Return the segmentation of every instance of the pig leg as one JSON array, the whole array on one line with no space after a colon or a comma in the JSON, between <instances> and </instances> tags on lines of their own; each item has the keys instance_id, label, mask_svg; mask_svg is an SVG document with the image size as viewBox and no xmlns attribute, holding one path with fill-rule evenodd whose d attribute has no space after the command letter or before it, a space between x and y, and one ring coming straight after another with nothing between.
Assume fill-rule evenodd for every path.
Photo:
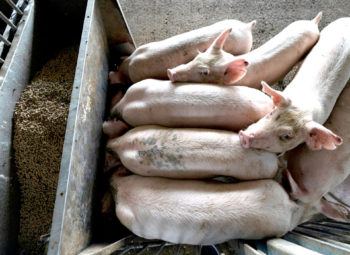
<instances>
[{"instance_id":1,"label":"pig leg","mask_svg":"<svg viewBox=\"0 0 350 255\"><path fill-rule=\"evenodd\" d=\"M124 122L120 120L111 120L109 121L105 121L103 124L103 132L107 135L109 139L112 139L120 136L127 132L130 128L130 126Z\"/></svg>"},{"instance_id":2,"label":"pig leg","mask_svg":"<svg viewBox=\"0 0 350 255\"><path fill-rule=\"evenodd\" d=\"M111 102L110 106L111 105L110 109L111 111L113 107L121 100L124 95L124 93L120 90L112 97Z\"/></svg>"},{"instance_id":3,"label":"pig leg","mask_svg":"<svg viewBox=\"0 0 350 255\"><path fill-rule=\"evenodd\" d=\"M347 204L349 203L343 201L331 192L328 192L324 197L328 200L333 201L337 203L341 204L349 208L350 210L350 204Z\"/></svg>"},{"instance_id":4,"label":"pig leg","mask_svg":"<svg viewBox=\"0 0 350 255\"><path fill-rule=\"evenodd\" d=\"M125 78L121 71L116 70L118 71L113 71L109 72L109 82L111 85L118 84L124 84L125 82Z\"/></svg>"},{"instance_id":5,"label":"pig leg","mask_svg":"<svg viewBox=\"0 0 350 255\"><path fill-rule=\"evenodd\" d=\"M101 200L101 213L104 214L108 214L114 210L113 205L114 207L113 197L112 193L110 191L106 191L103 196ZM122 177L127 176L131 174L131 172L124 167L124 166L120 164L114 171L112 175L115 176Z\"/></svg>"},{"instance_id":6,"label":"pig leg","mask_svg":"<svg viewBox=\"0 0 350 255\"><path fill-rule=\"evenodd\" d=\"M110 172L111 170L121 166L122 165L120 160L119 158L114 152L107 149L106 152L105 157L104 172Z\"/></svg>"},{"instance_id":7,"label":"pig leg","mask_svg":"<svg viewBox=\"0 0 350 255\"><path fill-rule=\"evenodd\" d=\"M113 197L112 195L108 190L103 196L101 200L101 212L102 214L106 214L110 213L113 209Z\"/></svg>"},{"instance_id":8,"label":"pig leg","mask_svg":"<svg viewBox=\"0 0 350 255\"><path fill-rule=\"evenodd\" d=\"M287 169L283 172L286 178L289 185L290 189L289 195L294 199L299 199L306 195L307 195L307 191L302 189L296 182L292 176L289 170Z\"/></svg>"},{"instance_id":9,"label":"pig leg","mask_svg":"<svg viewBox=\"0 0 350 255\"><path fill-rule=\"evenodd\" d=\"M318 206L320 208L318 208L320 212L321 213L327 217L338 221L350 223L350 209L349 209L344 206L343 205L328 201L326 199L322 198Z\"/></svg>"}]
</instances>

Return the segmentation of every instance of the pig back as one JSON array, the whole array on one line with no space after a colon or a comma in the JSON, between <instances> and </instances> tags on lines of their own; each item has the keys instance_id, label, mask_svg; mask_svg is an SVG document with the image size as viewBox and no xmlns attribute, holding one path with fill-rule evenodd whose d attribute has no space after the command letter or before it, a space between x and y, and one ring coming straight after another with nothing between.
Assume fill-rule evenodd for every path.
<instances>
[{"instance_id":1,"label":"pig back","mask_svg":"<svg viewBox=\"0 0 350 255\"><path fill-rule=\"evenodd\" d=\"M119 116L130 125L135 126L154 124L170 127L195 127L225 129L235 131L242 129L255 122L271 111L273 107L272 100L266 95L258 90L241 86L225 86L210 84L180 83L173 83L166 81L148 79L139 82L131 86L121 101L113 108L112 112L118 113Z\"/></svg>"},{"instance_id":2,"label":"pig back","mask_svg":"<svg viewBox=\"0 0 350 255\"><path fill-rule=\"evenodd\" d=\"M228 38L225 46L225 50L233 54L242 54L250 51L252 44L252 28L256 22L246 23L236 20L231 19L229 20L224 20L211 25L174 36L161 41L153 42L143 45L136 49L134 53L126 60L129 68L129 76L132 82L136 82L148 78L167 79L167 69L189 62L198 54L198 50L202 51L206 50L218 35L223 31L229 28L233 28Z\"/></svg>"},{"instance_id":3,"label":"pig back","mask_svg":"<svg viewBox=\"0 0 350 255\"><path fill-rule=\"evenodd\" d=\"M231 176L243 180L270 178L274 177L278 168L278 160L276 155L272 153L264 151L251 149L248 150L241 147L238 135L232 132L207 129L185 128L174 129L157 126L142 126L133 129L122 136L112 140L108 143L107 147L116 152L124 166L134 173L146 176L157 176L173 178L205 178L217 176Z\"/></svg>"},{"instance_id":4,"label":"pig back","mask_svg":"<svg viewBox=\"0 0 350 255\"><path fill-rule=\"evenodd\" d=\"M160 239L171 242L198 245L214 244L237 238L248 239L258 239L268 237L281 236L294 227L291 223L296 206L290 199L281 186L272 180L265 180L228 184L189 180L174 180L151 177L143 177L134 175L121 178L113 178L111 184L115 191L114 196L116 203L116 212L120 221L135 234L150 239Z\"/></svg>"},{"instance_id":5,"label":"pig back","mask_svg":"<svg viewBox=\"0 0 350 255\"><path fill-rule=\"evenodd\" d=\"M284 77L292 68L316 43L319 37L320 31L319 33L318 24L313 20L300 20L292 23L285 28L279 33L264 44L250 52L243 55L248 62L251 63L247 68L247 73L237 84L251 87L260 88L262 79L271 85Z\"/></svg>"},{"instance_id":6,"label":"pig back","mask_svg":"<svg viewBox=\"0 0 350 255\"><path fill-rule=\"evenodd\" d=\"M350 18L341 18L331 23L321 31L319 40L307 56L296 75L290 84L285 90L285 94L293 100L293 104L309 111L313 114L312 119L321 124L325 122L329 116L339 95L345 86L350 77L350 33L345 32L350 30Z\"/></svg>"}]
</instances>

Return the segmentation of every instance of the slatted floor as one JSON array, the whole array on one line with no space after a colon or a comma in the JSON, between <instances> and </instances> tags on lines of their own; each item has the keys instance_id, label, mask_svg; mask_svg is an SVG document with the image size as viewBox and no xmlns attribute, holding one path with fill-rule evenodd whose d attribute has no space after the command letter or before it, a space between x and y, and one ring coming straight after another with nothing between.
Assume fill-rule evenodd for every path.
<instances>
[{"instance_id":1,"label":"slatted floor","mask_svg":"<svg viewBox=\"0 0 350 255\"><path fill-rule=\"evenodd\" d=\"M147 240L134 236L130 236L106 247L109 252L104 254L129 255L133 254L142 255L148 254L165 255L169 254L180 255L188 254L199 255L220 255L218 254L258 255L350 255L350 223L342 223L330 220L323 220L316 222L309 222L301 225L281 238L270 239L265 241L248 241L236 240L227 242L225 246L230 248L223 249L223 245L209 246L191 246L177 245L159 241Z\"/></svg>"}]
</instances>

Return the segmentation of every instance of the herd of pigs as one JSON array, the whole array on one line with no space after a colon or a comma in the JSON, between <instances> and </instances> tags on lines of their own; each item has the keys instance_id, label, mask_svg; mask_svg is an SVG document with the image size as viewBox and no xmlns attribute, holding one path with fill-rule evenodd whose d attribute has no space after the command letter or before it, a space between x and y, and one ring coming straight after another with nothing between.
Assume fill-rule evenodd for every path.
<instances>
[{"instance_id":1,"label":"herd of pigs","mask_svg":"<svg viewBox=\"0 0 350 255\"><path fill-rule=\"evenodd\" d=\"M116 206L116 213L121 223L138 236L151 239L161 239L172 243L195 244L214 244L233 239L256 239L281 236L318 213L339 221L350 222L349 192L350 156L350 132L346 132L350 125L350 89L346 85L350 77L350 18L341 18L331 23L320 32L318 28L322 12L313 19L293 22L278 34L261 46L250 52L252 45L252 30L257 22L244 23L236 20L226 20L157 42L153 42L139 47L129 56L125 58L117 70L110 73L110 83L122 88L124 84L132 84L125 93L121 90L113 97L110 111L111 120L104 122L103 129L108 138L106 157L106 169L111 172L110 184ZM291 82L282 93L268 86L280 80L302 59L302 64ZM325 197L331 190L339 202L332 201ZM222 176L230 177L234 182L222 181Z\"/></svg>"}]
</instances>

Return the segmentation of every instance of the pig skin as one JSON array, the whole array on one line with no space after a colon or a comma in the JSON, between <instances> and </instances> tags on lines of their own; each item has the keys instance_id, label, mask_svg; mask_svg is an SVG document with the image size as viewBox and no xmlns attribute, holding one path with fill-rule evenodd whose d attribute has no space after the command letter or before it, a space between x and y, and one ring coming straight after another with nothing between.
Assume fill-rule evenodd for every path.
<instances>
[{"instance_id":1,"label":"pig skin","mask_svg":"<svg viewBox=\"0 0 350 255\"><path fill-rule=\"evenodd\" d=\"M121 223L137 235L149 239L160 239L174 243L198 245L206 245L220 243L232 239L256 239L281 236L294 228L300 223L306 221L314 213L312 208L301 206L289 199L288 195L278 183L272 180L263 180L244 182L233 184L225 184L206 181L186 180L172 180L164 178L150 177L143 177L135 175L124 177L113 176L111 180L112 191L116 204L116 213Z\"/></svg>"},{"instance_id":2,"label":"pig skin","mask_svg":"<svg viewBox=\"0 0 350 255\"><path fill-rule=\"evenodd\" d=\"M242 54L250 51L252 44L252 29L255 25L255 20L249 23L245 23L237 20L230 19L221 21L208 26L171 37L161 41L149 43L138 47L121 65L119 69L123 76L127 77L134 83L147 78L167 79L167 69L190 61L199 53L197 52L206 50L218 35L225 29L232 28L231 32L226 43L225 50L233 54Z\"/></svg>"},{"instance_id":3,"label":"pig skin","mask_svg":"<svg viewBox=\"0 0 350 255\"><path fill-rule=\"evenodd\" d=\"M201 52L189 63L180 65L168 70L168 78L174 82L207 82L228 85L241 85L261 89L260 82L264 80L270 83L274 83L283 78L292 68L315 44L319 37L319 33L318 24L322 16L321 12L312 20L301 20L293 22L279 33L257 49L242 55L236 56L226 52L222 48L225 42L227 30L222 33L205 52Z\"/></svg>"},{"instance_id":4,"label":"pig skin","mask_svg":"<svg viewBox=\"0 0 350 255\"><path fill-rule=\"evenodd\" d=\"M135 173L146 176L158 176L172 178L205 178L219 176L231 176L243 180L273 178L278 170L278 159L275 154L263 151L255 150L246 150L241 147L237 133L225 131L207 129L189 128L182 128L174 129L151 125L138 127L131 130L119 138L109 140L107 148L117 153L122 163L126 168Z\"/></svg>"},{"instance_id":5,"label":"pig skin","mask_svg":"<svg viewBox=\"0 0 350 255\"><path fill-rule=\"evenodd\" d=\"M272 112L257 122L251 125L244 131L240 131L240 135L242 146L249 148L255 148L264 149L273 152L284 152L294 148L305 141L311 150L318 150L322 149L333 150L342 143L341 137L322 125L328 118L335 104L337 99L350 77L350 34L343 31L350 31L350 18L341 18L331 23L320 32L320 39L305 59L296 75L292 81L283 92L276 91L263 82L263 91L267 93L271 96L276 107Z\"/></svg>"},{"instance_id":6,"label":"pig skin","mask_svg":"<svg viewBox=\"0 0 350 255\"><path fill-rule=\"evenodd\" d=\"M273 109L273 105L271 99L263 93L255 89L239 86L223 86L211 84L179 83L174 84L169 81L165 81L152 79L148 79L139 82L131 86L119 103L114 106L112 110L112 114L116 115L132 126L138 126L152 124L160 125L170 127L198 127L224 129L237 131L257 121Z\"/></svg>"},{"instance_id":7,"label":"pig skin","mask_svg":"<svg viewBox=\"0 0 350 255\"><path fill-rule=\"evenodd\" d=\"M345 180L350 175L350 111L350 86L348 85L343 91L338 99L329 119L325 123L326 127L333 130L343 137L345 143L333 151L324 150L320 151L311 151L306 145L302 145L288 152L288 169L300 190L292 195L296 198L304 202L308 203L316 201ZM350 193L348 195L350 198Z\"/></svg>"}]
</instances>

